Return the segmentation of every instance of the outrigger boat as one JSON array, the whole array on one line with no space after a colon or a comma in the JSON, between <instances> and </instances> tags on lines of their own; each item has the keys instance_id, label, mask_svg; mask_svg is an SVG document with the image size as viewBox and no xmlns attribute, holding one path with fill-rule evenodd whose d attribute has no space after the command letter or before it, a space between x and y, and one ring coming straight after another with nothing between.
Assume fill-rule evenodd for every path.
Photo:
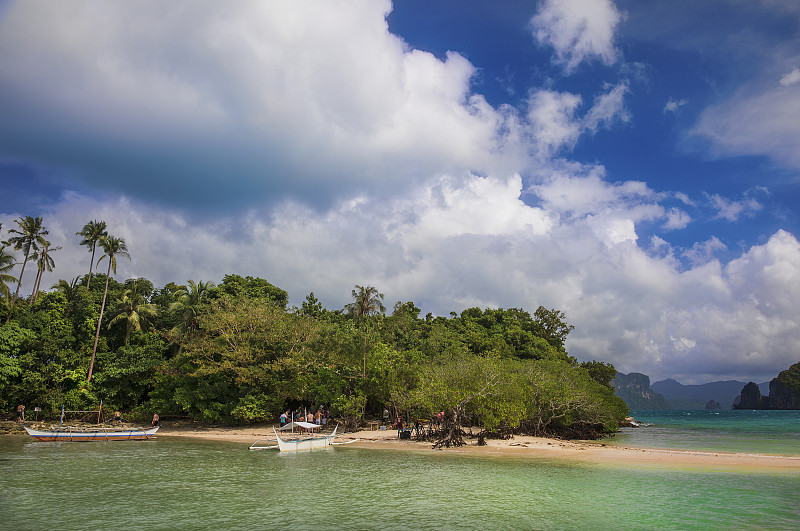
<instances>
[{"instance_id":1,"label":"outrigger boat","mask_svg":"<svg viewBox=\"0 0 800 531\"><path fill-rule=\"evenodd\" d=\"M348 443L337 443L333 442L336 436L338 424L330 435L321 434L315 435L310 430L319 429L320 426L312 423L295 421L277 429L273 427L273 431L275 435L277 444L262 446L257 444L267 439L258 440L250 446L250 450L273 449L277 448L282 452L291 452L325 448L331 446L344 444ZM303 434L295 438L294 428L298 428L309 431L308 435ZM291 430L291 436L288 437L279 435L278 431L288 431Z\"/></svg>"},{"instance_id":2,"label":"outrigger boat","mask_svg":"<svg viewBox=\"0 0 800 531\"><path fill-rule=\"evenodd\" d=\"M102 404L101 400L100 409L96 410L98 426L89 426L75 427L62 425L66 413L95 413L95 411L66 411L62 405L61 415L58 427L52 427L48 430L41 430L33 429L23 425L27 433L39 441L50 442L58 441L65 442L116 441L123 440L142 440L152 438L158 430L158 426L146 429L141 427L129 428L120 426L114 427L103 427L99 426L101 418Z\"/></svg>"},{"instance_id":3,"label":"outrigger boat","mask_svg":"<svg viewBox=\"0 0 800 531\"><path fill-rule=\"evenodd\" d=\"M323 448L330 446L335 438L338 424L330 435L312 435L305 437L284 439L278 434L278 430L283 431L292 430L293 434L295 426L309 431L320 428L316 424L305 422L292 422L276 430L273 426L273 432L274 432L281 452L309 450Z\"/></svg>"},{"instance_id":4,"label":"outrigger boat","mask_svg":"<svg viewBox=\"0 0 800 531\"><path fill-rule=\"evenodd\" d=\"M147 428L121 428L117 427L105 428L99 428L95 427L89 428L61 427L48 430L38 430L23 426L29 435L40 441L78 442L101 441L138 440L144 440L153 437L160 427Z\"/></svg>"}]
</instances>

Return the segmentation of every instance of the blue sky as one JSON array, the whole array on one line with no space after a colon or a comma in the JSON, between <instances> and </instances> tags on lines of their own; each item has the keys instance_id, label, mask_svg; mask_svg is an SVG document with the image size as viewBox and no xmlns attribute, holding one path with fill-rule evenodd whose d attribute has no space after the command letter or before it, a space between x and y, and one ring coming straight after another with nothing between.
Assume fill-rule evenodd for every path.
<instances>
[{"instance_id":1,"label":"blue sky","mask_svg":"<svg viewBox=\"0 0 800 531\"><path fill-rule=\"evenodd\" d=\"M20 215L42 215L59 252L49 283L85 273L89 257L74 235L89 219L106 219L113 234L126 238L133 260L120 264L119 277L145 276L158 285L191 279L219 281L226 272L260 276L289 291L293 305L313 291L329 309L343 307L354 284L375 284L390 302L413 300L423 311L443 315L469 307L559 308L576 327L566 345L576 358L612 361L619 370L692 383L730 378L766 380L800 359L800 226L800 4L792 0L672 2L589 0L479 2L340 0L289 2L140 2L128 5L94 1L57 2L33 1L0 3L0 238Z\"/></svg>"}]
</instances>

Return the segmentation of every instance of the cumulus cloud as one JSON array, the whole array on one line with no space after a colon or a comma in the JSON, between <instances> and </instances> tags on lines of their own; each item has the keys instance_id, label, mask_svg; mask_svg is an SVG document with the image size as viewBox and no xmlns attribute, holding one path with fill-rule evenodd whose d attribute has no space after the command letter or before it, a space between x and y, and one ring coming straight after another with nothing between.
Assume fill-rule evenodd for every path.
<instances>
[{"instance_id":1,"label":"cumulus cloud","mask_svg":"<svg viewBox=\"0 0 800 531\"><path fill-rule=\"evenodd\" d=\"M533 91L528 99L527 123L529 133L538 149L538 154L550 157L563 149L569 150L574 148L580 136L586 133L595 133L600 127L610 127L618 121L627 122L631 118L624 105L624 96L628 91L628 82L621 82L596 97L591 108L582 117L577 112L582 104L581 96L566 92L559 92L548 89Z\"/></svg>"},{"instance_id":2,"label":"cumulus cloud","mask_svg":"<svg viewBox=\"0 0 800 531\"><path fill-rule=\"evenodd\" d=\"M672 207L667 213L667 219L663 226L666 230L673 230L686 228L692 220L690 215L680 209Z\"/></svg>"},{"instance_id":3,"label":"cumulus cloud","mask_svg":"<svg viewBox=\"0 0 800 531\"><path fill-rule=\"evenodd\" d=\"M570 353L581 359L611 360L623 372L638 371L657 377L677 377L692 381L749 375L765 378L788 366L799 338L796 319L800 312L800 245L793 235L779 230L765 245L753 247L724 267L713 255L725 247L716 237L683 252L692 264L687 268L674 258L674 250L661 238L651 238L652 252L637 245L636 223L644 219L665 219L665 209L659 205L660 196L638 182L605 184L596 172L571 166L535 191L524 191L521 178L501 179L468 175L458 179L442 175L389 201L366 195L338 203L334 208L320 212L290 201L271 211L252 210L235 217L220 217L197 221L173 212L122 198L111 204L70 192L44 217L52 239L65 247L56 258L56 270L46 275L43 285L86 273L89 257L74 234L90 218L106 219L113 234L126 238L133 260L119 262L119 278L146 276L158 286L170 281L219 280L226 272L260 276L289 291L291 303L298 305L311 290L331 309L344 307L354 283L378 285L389 301L412 300L426 312L443 315L469 307L520 307L532 310L541 305L563 309L576 328L567 342ZM533 207L520 200L523 194L537 193L541 206ZM8 228L15 214L5 214L0 221Z\"/></svg>"},{"instance_id":4,"label":"cumulus cloud","mask_svg":"<svg viewBox=\"0 0 800 531\"><path fill-rule=\"evenodd\" d=\"M469 90L475 67L454 52L440 60L429 53L412 49L388 31L385 17L392 7L388 1L343 0L335 2L312 1L290 6L246 0L229 6L210 2L144 2L134 5L83 0L69 5L35 1L15 4L7 16L0 37L0 115L0 141L7 159L30 160L64 169L62 179L93 190L120 186L127 195L181 204L187 208L240 207L243 195L255 202L289 197L320 206L363 189L388 194L419 176L467 168L484 173L513 174L520 166L523 153L516 139L515 115L506 109L495 109Z\"/></svg>"},{"instance_id":5,"label":"cumulus cloud","mask_svg":"<svg viewBox=\"0 0 800 531\"><path fill-rule=\"evenodd\" d=\"M534 37L542 44L553 47L555 54L555 61L568 72L574 71L581 62L597 58L606 64L614 64L619 54L614 43L615 31L623 16L610 0L545 0L541 5L539 11L530 21Z\"/></svg>"}]
</instances>

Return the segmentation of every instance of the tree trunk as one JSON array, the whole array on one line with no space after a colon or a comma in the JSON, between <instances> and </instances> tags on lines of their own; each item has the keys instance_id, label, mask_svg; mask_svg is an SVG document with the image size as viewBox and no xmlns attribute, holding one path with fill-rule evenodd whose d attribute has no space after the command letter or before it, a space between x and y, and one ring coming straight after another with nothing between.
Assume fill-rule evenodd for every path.
<instances>
[{"instance_id":1,"label":"tree trunk","mask_svg":"<svg viewBox=\"0 0 800 531\"><path fill-rule=\"evenodd\" d=\"M109 258L109 263L106 282L105 284L104 295L102 300L100 316L99 316L96 333L90 365L88 374L87 383L90 382L92 374L93 368L93 364L95 359L96 351L99 339L100 329L103 315L107 292L107 289L109 281L111 266L111 258Z\"/></svg>"},{"instance_id":2,"label":"tree trunk","mask_svg":"<svg viewBox=\"0 0 800 531\"><path fill-rule=\"evenodd\" d=\"M89 290L89 286L92 275L92 271L93 267L96 248L96 242L95 242L92 247L92 257L91 257L89 273L87 280L87 284L86 286Z\"/></svg>"},{"instance_id":3,"label":"tree trunk","mask_svg":"<svg viewBox=\"0 0 800 531\"><path fill-rule=\"evenodd\" d=\"M22 269L19 276L18 283L13 300L12 299L11 307L13 307L15 303L18 298L18 295L20 290L21 284L25 269L27 263L30 249L25 256Z\"/></svg>"},{"instance_id":4,"label":"tree trunk","mask_svg":"<svg viewBox=\"0 0 800 531\"><path fill-rule=\"evenodd\" d=\"M461 423L462 412L460 407L456 407L448 412L444 419L444 423L441 431L439 440L436 441L433 447L434 449L444 447L459 447L464 445L462 428Z\"/></svg>"},{"instance_id":5,"label":"tree trunk","mask_svg":"<svg viewBox=\"0 0 800 531\"><path fill-rule=\"evenodd\" d=\"M38 299L38 294L40 290L40 286L44 271L44 265L38 269L37 276L35 283L33 295L32 304L36 303Z\"/></svg>"}]
</instances>

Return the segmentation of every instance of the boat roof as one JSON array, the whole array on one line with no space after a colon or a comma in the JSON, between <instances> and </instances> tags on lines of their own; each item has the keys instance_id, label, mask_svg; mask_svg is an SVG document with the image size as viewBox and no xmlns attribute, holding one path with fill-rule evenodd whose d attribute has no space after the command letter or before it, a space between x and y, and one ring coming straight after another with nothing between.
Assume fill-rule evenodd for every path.
<instances>
[{"instance_id":1,"label":"boat roof","mask_svg":"<svg viewBox=\"0 0 800 531\"><path fill-rule=\"evenodd\" d=\"M322 427L316 424L305 422L295 421L277 429L283 431L290 430L294 428L300 428L309 429Z\"/></svg>"}]
</instances>

